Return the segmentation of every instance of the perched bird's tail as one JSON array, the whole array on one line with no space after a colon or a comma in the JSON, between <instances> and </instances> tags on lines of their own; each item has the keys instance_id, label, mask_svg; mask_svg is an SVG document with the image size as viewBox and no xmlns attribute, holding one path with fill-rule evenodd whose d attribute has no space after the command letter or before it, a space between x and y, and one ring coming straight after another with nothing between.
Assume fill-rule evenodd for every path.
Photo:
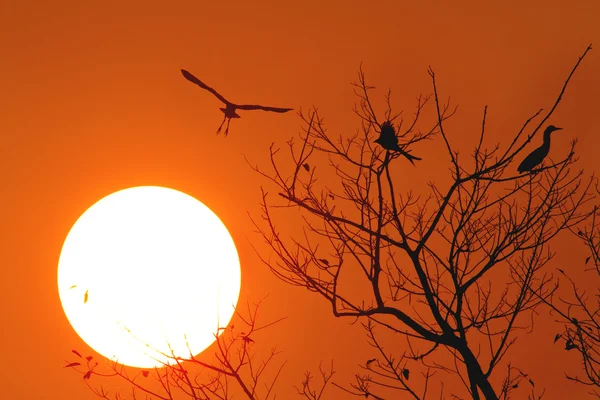
<instances>
[{"instance_id":1,"label":"perched bird's tail","mask_svg":"<svg viewBox=\"0 0 600 400\"><path fill-rule=\"evenodd\" d=\"M414 160L422 160L422 158L415 156L401 149L397 150L404 156L414 165L415 165Z\"/></svg>"}]
</instances>

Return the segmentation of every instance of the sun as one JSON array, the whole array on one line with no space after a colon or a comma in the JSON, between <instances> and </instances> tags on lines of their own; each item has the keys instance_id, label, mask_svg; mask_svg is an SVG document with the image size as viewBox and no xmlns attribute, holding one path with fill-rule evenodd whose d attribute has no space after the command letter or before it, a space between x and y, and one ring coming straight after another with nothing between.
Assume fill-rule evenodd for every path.
<instances>
[{"instance_id":1,"label":"sun","mask_svg":"<svg viewBox=\"0 0 600 400\"><path fill-rule=\"evenodd\" d=\"M97 352L110 359L129 366L148 368L170 363L168 355L187 357L200 353L214 342L218 327L225 327L230 321L239 297L241 278L239 259L234 243L226 227L210 209L191 196L169 188L152 186L130 188L113 193L94 204L76 221L65 240L58 264L58 287L60 299L67 318L79 336Z\"/></svg>"}]
</instances>

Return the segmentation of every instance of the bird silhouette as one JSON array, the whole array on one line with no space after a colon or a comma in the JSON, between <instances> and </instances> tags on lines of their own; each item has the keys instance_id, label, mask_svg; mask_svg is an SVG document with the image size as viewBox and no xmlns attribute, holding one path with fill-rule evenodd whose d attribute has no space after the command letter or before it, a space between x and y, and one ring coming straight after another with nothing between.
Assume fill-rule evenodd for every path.
<instances>
[{"instance_id":1,"label":"bird silhouette","mask_svg":"<svg viewBox=\"0 0 600 400\"><path fill-rule=\"evenodd\" d=\"M381 126L380 137L373 142L380 144L384 149L392 151L396 151L404 156L414 165L414 160L420 160L422 159L409 153L405 151L399 146L398 141L394 127L390 121L385 121Z\"/></svg>"},{"instance_id":2,"label":"bird silhouette","mask_svg":"<svg viewBox=\"0 0 600 400\"><path fill-rule=\"evenodd\" d=\"M530 171L542 162L549 152L550 146L550 136L552 132L563 129L550 124L545 130L543 136L543 144L539 147L530 153L521 163L518 167L518 172L521 173L525 172Z\"/></svg>"},{"instance_id":3,"label":"bird silhouette","mask_svg":"<svg viewBox=\"0 0 600 400\"><path fill-rule=\"evenodd\" d=\"M225 130L224 135L227 136L230 122L232 118L241 118L236 112L236 110L259 110L283 113L290 111L293 108L286 108L270 107L258 105L243 105L231 103L227 100L215 90L201 81L187 70L181 69L183 76L189 81L212 93L214 95L225 104L225 107L220 109L224 114L224 118L221 124L217 130L217 134L219 134L224 123L228 121Z\"/></svg>"}]
</instances>

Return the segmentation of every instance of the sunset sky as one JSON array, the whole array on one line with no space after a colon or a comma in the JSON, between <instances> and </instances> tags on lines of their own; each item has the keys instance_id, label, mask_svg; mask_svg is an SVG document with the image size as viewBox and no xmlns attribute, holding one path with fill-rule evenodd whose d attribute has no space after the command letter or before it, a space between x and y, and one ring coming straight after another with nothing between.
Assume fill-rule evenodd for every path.
<instances>
[{"instance_id":1,"label":"sunset sky","mask_svg":"<svg viewBox=\"0 0 600 400\"><path fill-rule=\"evenodd\" d=\"M61 307L56 283L57 264L64 238L84 210L110 193L132 186L154 185L174 188L201 200L221 218L237 244L242 270L241 304L268 296L260 313L265 321L288 317L257 337L282 351L279 360L288 362L277 386L280 399L292 398L305 370L318 371L319 362L334 362L337 383L346 383L371 354L362 329L351 320L334 319L328 303L301 288L293 288L276 279L257 257L252 244L268 255L249 218L260 216L260 187L269 185L244 160L267 167L270 143L283 147L302 130L297 111L317 106L332 136L354 134L361 125L352 108L356 100L351 86L362 63L368 82L376 86L380 97L391 87L396 107L412 114L417 96L431 92L428 65L435 69L440 95L460 107L448 127L450 136L469 153L480 130L483 107L488 106L488 132L496 141L508 140L537 109L550 107L576 61L590 43L595 45L577 72L550 123L564 128L555 135L550 157L558 158L571 140L577 138L578 167L600 173L597 150L600 145L599 101L600 97L600 1L588 0L567 3L563 0L483 2L401 1L156 1L104 2L0 0L0 198L2 258L0 352L3 356L0 377L0 397L8 399L95 399L77 373L63 368L73 349L93 354L71 327ZM564 372L579 373L576 355L551 344L557 328L547 314L541 314L533 334L521 337L512 354L515 362L535 376L536 385L546 389L546 399L583 398L588 389L564 380ZM219 100L183 79L179 69L187 69L232 101L295 108L287 114L240 111L241 119L232 121L228 138L214 134L222 119ZM436 142L415 144L414 152L430 160L419 169L411 167L409 181L434 180L448 160L435 158ZM550 268L585 258L584 254L572 254L573 243L565 243ZM327 398L345 398L332 388Z\"/></svg>"}]
</instances>

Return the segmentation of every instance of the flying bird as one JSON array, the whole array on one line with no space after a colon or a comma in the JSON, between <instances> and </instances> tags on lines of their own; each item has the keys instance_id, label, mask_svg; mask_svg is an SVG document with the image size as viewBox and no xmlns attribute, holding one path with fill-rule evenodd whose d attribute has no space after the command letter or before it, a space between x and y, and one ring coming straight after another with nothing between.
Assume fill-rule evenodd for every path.
<instances>
[{"instance_id":1,"label":"flying bird","mask_svg":"<svg viewBox=\"0 0 600 400\"><path fill-rule=\"evenodd\" d=\"M236 110L260 110L280 113L284 113L292 110L292 108L286 108L270 107L258 105L243 105L231 103L227 100L215 90L204 83L192 74L186 70L182 69L181 71L184 77L189 81L212 93L214 95L225 104L225 108L221 107L220 109L224 114L224 118L221 124L217 130L217 134L219 134L224 123L228 121L225 130L224 135L227 136L230 122L232 118L241 118L236 112Z\"/></svg>"},{"instance_id":2,"label":"flying bird","mask_svg":"<svg viewBox=\"0 0 600 400\"><path fill-rule=\"evenodd\" d=\"M414 160L422 160L419 157L412 155L401 148L398 143L398 139L396 135L395 129L390 121L385 121L381 126L380 137L373 142L380 144L384 149L392 151L396 151L404 156L414 165Z\"/></svg>"},{"instance_id":3,"label":"flying bird","mask_svg":"<svg viewBox=\"0 0 600 400\"><path fill-rule=\"evenodd\" d=\"M543 144L539 147L530 153L521 163L518 167L518 172L521 173L525 172L530 171L542 162L549 152L550 146L550 136L552 132L563 129L550 124L545 130L543 136Z\"/></svg>"}]
</instances>

